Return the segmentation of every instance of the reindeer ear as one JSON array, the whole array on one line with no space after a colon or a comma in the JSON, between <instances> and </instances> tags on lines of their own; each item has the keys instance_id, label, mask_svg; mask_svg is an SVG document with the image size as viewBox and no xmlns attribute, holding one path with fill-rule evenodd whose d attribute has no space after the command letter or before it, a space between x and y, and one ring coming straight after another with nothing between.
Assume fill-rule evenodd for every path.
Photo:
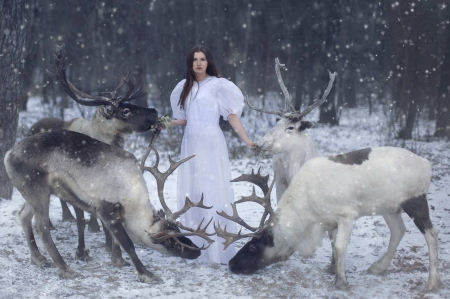
<instances>
[{"instance_id":1,"label":"reindeer ear","mask_svg":"<svg viewBox=\"0 0 450 299\"><path fill-rule=\"evenodd\" d=\"M270 246L268 247L272 247L274 246L273 235L271 230L266 230L260 238L261 242L265 245Z\"/></svg>"},{"instance_id":2,"label":"reindeer ear","mask_svg":"<svg viewBox=\"0 0 450 299\"><path fill-rule=\"evenodd\" d=\"M108 119L112 117L114 113L114 110L112 106L108 105L105 105L101 107L103 116L107 118Z\"/></svg>"},{"instance_id":3,"label":"reindeer ear","mask_svg":"<svg viewBox=\"0 0 450 299\"><path fill-rule=\"evenodd\" d=\"M306 129L312 128L314 125L314 123L307 121L301 121L301 124L299 128L299 131L302 131Z\"/></svg>"}]
</instances>

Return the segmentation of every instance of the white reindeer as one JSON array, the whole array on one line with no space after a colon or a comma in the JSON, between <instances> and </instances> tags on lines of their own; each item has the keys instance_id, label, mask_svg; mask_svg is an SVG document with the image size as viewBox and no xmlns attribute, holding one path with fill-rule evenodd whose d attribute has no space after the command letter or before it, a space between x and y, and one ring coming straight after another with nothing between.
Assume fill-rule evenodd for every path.
<instances>
[{"instance_id":1,"label":"white reindeer","mask_svg":"<svg viewBox=\"0 0 450 299\"><path fill-rule=\"evenodd\" d=\"M390 147L366 148L365 149L330 157L317 157L307 161L293 179L281 199L275 212L270 206L270 192L273 186L265 193L265 198L260 198L253 192L252 196L244 197L233 205L234 215L230 217L224 213L220 215L237 222L254 232L249 234L231 234L216 226L216 233L225 239L225 248L233 242L244 237L254 237L229 261L229 269L235 273L252 273L270 264L285 260L296 251L303 256L311 256L320 245L324 231L328 231L331 237L336 277L335 284L341 288L347 288L347 280L345 274L345 255L351 232L357 218L364 216L382 215L391 231L391 237L386 254L377 262L370 266L369 270L374 273L381 273L389 267L395 251L406 230L401 215L402 210L408 214L425 237L429 252L429 277L424 291L436 291L443 286L438 269L437 231L431 223L427 201L427 195L431 179L431 167L428 161L405 149ZM237 214L235 204L246 201L254 201L264 206L266 210L258 229L241 223L245 222ZM269 220L264 222L267 214L271 214Z\"/></svg>"},{"instance_id":2,"label":"white reindeer","mask_svg":"<svg viewBox=\"0 0 450 299\"><path fill-rule=\"evenodd\" d=\"M123 148L126 136L135 132L146 132L154 125L158 117L158 112L154 109L141 107L127 103L127 102L145 95L145 93L139 93L140 87L135 91L135 87L128 78L129 74L125 77L121 75L121 80L115 89L109 92L104 92L105 96L93 96L85 93L77 89L67 78L65 64L65 45L63 44L58 49L57 53L54 57L56 66L56 74L47 73L56 78L59 84L72 99L78 103L85 106L99 106L96 110L91 120L87 120L82 118L77 118L67 121L56 118L44 118L35 123L29 130L29 136L33 135L40 132L60 130L64 129L81 133L111 145ZM62 212L62 221L71 221L74 219L66 203L61 200ZM91 217L89 223L89 231L100 231L99 226L95 217ZM118 92L125 83L128 87L128 90L124 96L118 96ZM110 242L107 241L107 247L110 248Z\"/></svg>"},{"instance_id":3,"label":"white reindeer","mask_svg":"<svg viewBox=\"0 0 450 299\"><path fill-rule=\"evenodd\" d=\"M257 108L253 106L246 100L247 105L252 109L265 113L278 115L280 117L276 126L269 131L257 142L256 151L263 155L273 155L272 165L276 180L276 189L277 201L279 201L295 175L307 160L318 156L318 150L313 139L306 130L313 127L313 123L309 121L305 121L302 119L314 109L324 103L331 89L337 73L330 74L330 80L322 98L311 105L302 112L295 110L292 98L287 89L280 74L280 69L284 67L284 64L280 64L277 57L275 60L275 69L279 84L284 94L285 100L285 109L282 111L271 111Z\"/></svg>"},{"instance_id":4,"label":"white reindeer","mask_svg":"<svg viewBox=\"0 0 450 299\"><path fill-rule=\"evenodd\" d=\"M49 228L49 204L51 193L77 207L76 211L88 211L100 219L115 239L130 257L142 282L153 283L162 280L146 269L136 254L133 243L141 244L165 253L191 259L197 258L204 247L198 248L187 236L199 236L212 243L205 231L209 223L202 229L200 224L197 230L184 226L176 219L191 207L211 208L203 205L203 198L197 203L192 203L187 197L185 207L180 212L172 213L165 203L163 196L164 181L180 164L192 157L176 162L171 161L169 169L163 174L158 170L159 154L153 167L143 166L149 150L140 166L135 157L130 153L118 147L111 146L83 134L65 130L46 132L27 137L7 152L4 161L6 172L26 202L19 214L30 251L32 263L41 266L48 265L46 258L39 252L32 230L32 217L35 216L36 229L58 270L60 278L72 278L81 276L65 263L52 240ZM156 178L160 200L165 212L155 210L150 201L147 186L142 174L142 169L150 171ZM121 266L125 265L120 253L120 247L117 247L118 252L112 251L111 258L114 265ZM189 231L182 234L178 227Z\"/></svg>"}]
</instances>

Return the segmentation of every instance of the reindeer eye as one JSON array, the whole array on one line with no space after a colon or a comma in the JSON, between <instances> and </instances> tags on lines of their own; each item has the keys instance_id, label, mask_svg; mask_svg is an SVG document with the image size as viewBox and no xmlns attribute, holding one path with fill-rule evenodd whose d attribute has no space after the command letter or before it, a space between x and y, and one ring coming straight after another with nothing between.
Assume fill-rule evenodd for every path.
<instances>
[{"instance_id":1,"label":"reindeer eye","mask_svg":"<svg viewBox=\"0 0 450 299\"><path fill-rule=\"evenodd\" d=\"M122 113L123 116L129 116L131 114L131 110L127 108L125 108Z\"/></svg>"},{"instance_id":2,"label":"reindeer eye","mask_svg":"<svg viewBox=\"0 0 450 299\"><path fill-rule=\"evenodd\" d=\"M288 130L294 130L294 126L290 126L289 125Z\"/></svg>"},{"instance_id":3,"label":"reindeer eye","mask_svg":"<svg viewBox=\"0 0 450 299\"><path fill-rule=\"evenodd\" d=\"M257 247L255 245L251 244L249 247L249 251L252 253L255 253L257 251Z\"/></svg>"}]
</instances>

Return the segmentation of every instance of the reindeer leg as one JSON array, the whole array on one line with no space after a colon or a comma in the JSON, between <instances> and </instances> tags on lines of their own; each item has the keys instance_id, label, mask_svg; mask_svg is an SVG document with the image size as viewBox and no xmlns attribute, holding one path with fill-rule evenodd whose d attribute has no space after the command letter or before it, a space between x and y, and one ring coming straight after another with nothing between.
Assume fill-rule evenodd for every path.
<instances>
[{"instance_id":1,"label":"reindeer leg","mask_svg":"<svg viewBox=\"0 0 450 299\"><path fill-rule=\"evenodd\" d=\"M91 215L88 224L88 230L91 232L100 232L100 227L97 220L97 216L96 218L92 213Z\"/></svg>"},{"instance_id":2,"label":"reindeer leg","mask_svg":"<svg viewBox=\"0 0 450 299\"><path fill-rule=\"evenodd\" d=\"M85 246L85 240L84 236L85 224L84 211L74 206L77 221L78 239L78 245L76 253L76 259L86 261L90 261L91 259L92 258L88 255L89 251Z\"/></svg>"},{"instance_id":3,"label":"reindeer leg","mask_svg":"<svg viewBox=\"0 0 450 299\"><path fill-rule=\"evenodd\" d=\"M49 263L45 257L41 254L37 246L34 236L32 228L32 222L33 212L31 206L26 202L20 211L19 215L23 228L30 251L31 259L31 263L36 265L40 267L51 267L51 263Z\"/></svg>"},{"instance_id":4,"label":"reindeer leg","mask_svg":"<svg viewBox=\"0 0 450 299\"><path fill-rule=\"evenodd\" d=\"M98 215L109 231L127 253L130 257L137 271L139 280L146 283L158 283L162 281L158 276L154 274L147 270L138 257L135 251L134 245L132 241L127 234L121 222L121 211L122 207L118 204L114 204L103 201L100 208L99 207Z\"/></svg>"},{"instance_id":5,"label":"reindeer leg","mask_svg":"<svg viewBox=\"0 0 450 299\"><path fill-rule=\"evenodd\" d=\"M60 200L62 209L62 221L65 222L74 222L76 221L71 212L66 202Z\"/></svg>"},{"instance_id":6,"label":"reindeer leg","mask_svg":"<svg viewBox=\"0 0 450 299\"><path fill-rule=\"evenodd\" d=\"M326 270L329 274L334 275L336 274L336 256L335 245L337 233L337 229L332 230L328 231L328 235L331 243L332 251L331 261Z\"/></svg>"},{"instance_id":7,"label":"reindeer leg","mask_svg":"<svg viewBox=\"0 0 450 299\"><path fill-rule=\"evenodd\" d=\"M112 262L114 266L119 267L130 266L130 264L123 259L121 251L120 245L117 240L114 239L111 235L111 234L103 222L101 222L103 227L103 229L105 236L105 247L106 251L110 253L111 259Z\"/></svg>"},{"instance_id":8,"label":"reindeer leg","mask_svg":"<svg viewBox=\"0 0 450 299\"><path fill-rule=\"evenodd\" d=\"M52 258L55 264L58 269L58 274L60 278L65 279L70 279L82 276L77 272L71 269L65 262L56 247L52 240L48 226L48 218L39 216L38 217L37 212L35 219L38 232L48 252Z\"/></svg>"},{"instance_id":9,"label":"reindeer leg","mask_svg":"<svg viewBox=\"0 0 450 299\"><path fill-rule=\"evenodd\" d=\"M119 267L130 266L130 263L127 262L123 259L119 242L116 239L112 238L111 256L111 260L114 266Z\"/></svg>"},{"instance_id":10,"label":"reindeer leg","mask_svg":"<svg viewBox=\"0 0 450 299\"><path fill-rule=\"evenodd\" d=\"M438 269L438 248L437 250L438 233L431 223L426 194L409 199L401 204L402 209L412 218L415 224L423 234L426 240L429 252L429 277L424 291L427 292L431 291L435 292L444 287L443 283L442 283Z\"/></svg>"},{"instance_id":11,"label":"reindeer leg","mask_svg":"<svg viewBox=\"0 0 450 299\"><path fill-rule=\"evenodd\" d=\"M36 229L53 261L58 269L59 278L73 278L81 276L81 275L73 270L67 265L58 251L51 237L49 226L49 219L50 189L47 187L41 187L41 185L34 182L33 186L21 191L22 195L30 205L35 216ZM26 213L23 214L26 218Z\"/></svg>"},{"instance_id":12,"label":"reindeer leg","mask_svg":"<svg viewBox=\"0 0 450 299\"><path fill-rule=\"evenodd\" d=\"M336 270L335 285L340 289L347 289L349 288L345 273L345 257L346 251L350 237L350 235L354 225L354 218L343 218L338 221L338 225L335 246L334 244L336 259Z\"/></svg>"},{"instance_id":13,"label":"reindeer leg","mask_svg":"<svg viewBox=\"0 0 450 299\"><path fill-rule=\"evenodd\" d=\"M391 263L394 254L400 242L406 231L406 229L401 216L401 209L398 212L390 214L384 215L383 216L390 230L391 235L387 251L385 255L378 261L369 267L368 271L374 274L379 274L386 270Z\"/></svg>"},{"instance_id":14,"label":"reindeer leg","mask_svg":"<svg viewBox=\"0 0 450 299\"><path fill-rule=\"evenodd\" d=\"M56 230L55 226L52 224L51 220L49 220L49 229L52 230Z\"/></svg>"},{"instance_id":15,"label":"reindeer leg","mask_svg":"<svg viewBox=\"0 0 450 299\"><path fill-rule=\"evenodd\" d=\"M111 234L103 222L104 221L101 221L103 229L103 230L105 237L105 250L110 253L111 253L112 249L112 238Z\"/></svg>"}]
</instances>

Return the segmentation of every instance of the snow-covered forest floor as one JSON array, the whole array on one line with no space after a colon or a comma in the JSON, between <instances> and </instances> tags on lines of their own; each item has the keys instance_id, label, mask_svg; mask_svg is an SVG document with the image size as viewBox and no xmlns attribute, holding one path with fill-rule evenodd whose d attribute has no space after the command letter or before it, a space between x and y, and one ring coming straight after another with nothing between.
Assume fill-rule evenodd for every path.
<instances>
[{"instance_id":1,"label":"snow-covered forest floor","mask_svg":"<svg viewBox=\"0 0 450 299\"><path fill-rule=\"evenodd\" d=\"M19 210L25 201L15 189L12 200L0 200L0 298L192 298L450 298L450 203L450 142L426 137L433 130L432 123L421 121L417 135L421 138L404 144L388 138L389 132L388 119L381 109L376 109L370 116L366 108L343 110L340 127L317 126L309 131L316 141L322 155L336 154L371 146L390 145L404 146L429 159L433 167L433 179L428 197L432 221L439 232L439 267L445 288L436 294L421 293L428 278L428 250L425 240L410 218L403 213L407 232L400 244L388 271L382 275L367 274L366 269L386 252L390 235L388 229L381 216L359 218L353 230L346 258L346 274L351 287L349 291L338 291L332 284L334 277L325 272L331 256L330 242L325 238L321 247L312 258L303 258L295 254L287 261L272 265L252 275L234 275L223 265L199 263L166 256L141 246L136 246L138 255L146 267L164 280L160 285L149 285L139 282L134 267L116 268L112 266L108 255L105 251L103 233L86 233L86 239L92 261L88 262L78 261L74 258L77 240L76 224L61 222L61 210L58 198L51 200L50 216L57 229L51 232L56 245L67 263L85 277L71 280L59 280L55 267L40 269L30 263L29 252L18 216ZM263 173L272 175L270 159L263 159L249 155L231 161L233 178L261 166ZM28 111L21 113L19 126L27 128L44 114L39 101L35 99L30 105ZM258 223L262 211L257 205L245 204L238 207L240 214L252 224ZM171 208L176 208L176 175L171 175L166 183L165 196ZM140 159L146 146L144 136L137 136L128 141L127 147ZM243 119L244 125L256 140L263 136L255 129L263 127L254 120L254 114L248 113ZM147 182L152 203L159 208L155 180L146 172L145 177ZM251 186L247 183L236 183L234 187L236 199L251 192ZM42 253L50 259L41 241L37 238L38 245ZM236 244L237 250L244 244L242 240ZM167 153L162 156L167 168ZM271 198L275 206L275 192ZM315 120L315 114L307 119Z\"/></svg>"}]
</instances>

